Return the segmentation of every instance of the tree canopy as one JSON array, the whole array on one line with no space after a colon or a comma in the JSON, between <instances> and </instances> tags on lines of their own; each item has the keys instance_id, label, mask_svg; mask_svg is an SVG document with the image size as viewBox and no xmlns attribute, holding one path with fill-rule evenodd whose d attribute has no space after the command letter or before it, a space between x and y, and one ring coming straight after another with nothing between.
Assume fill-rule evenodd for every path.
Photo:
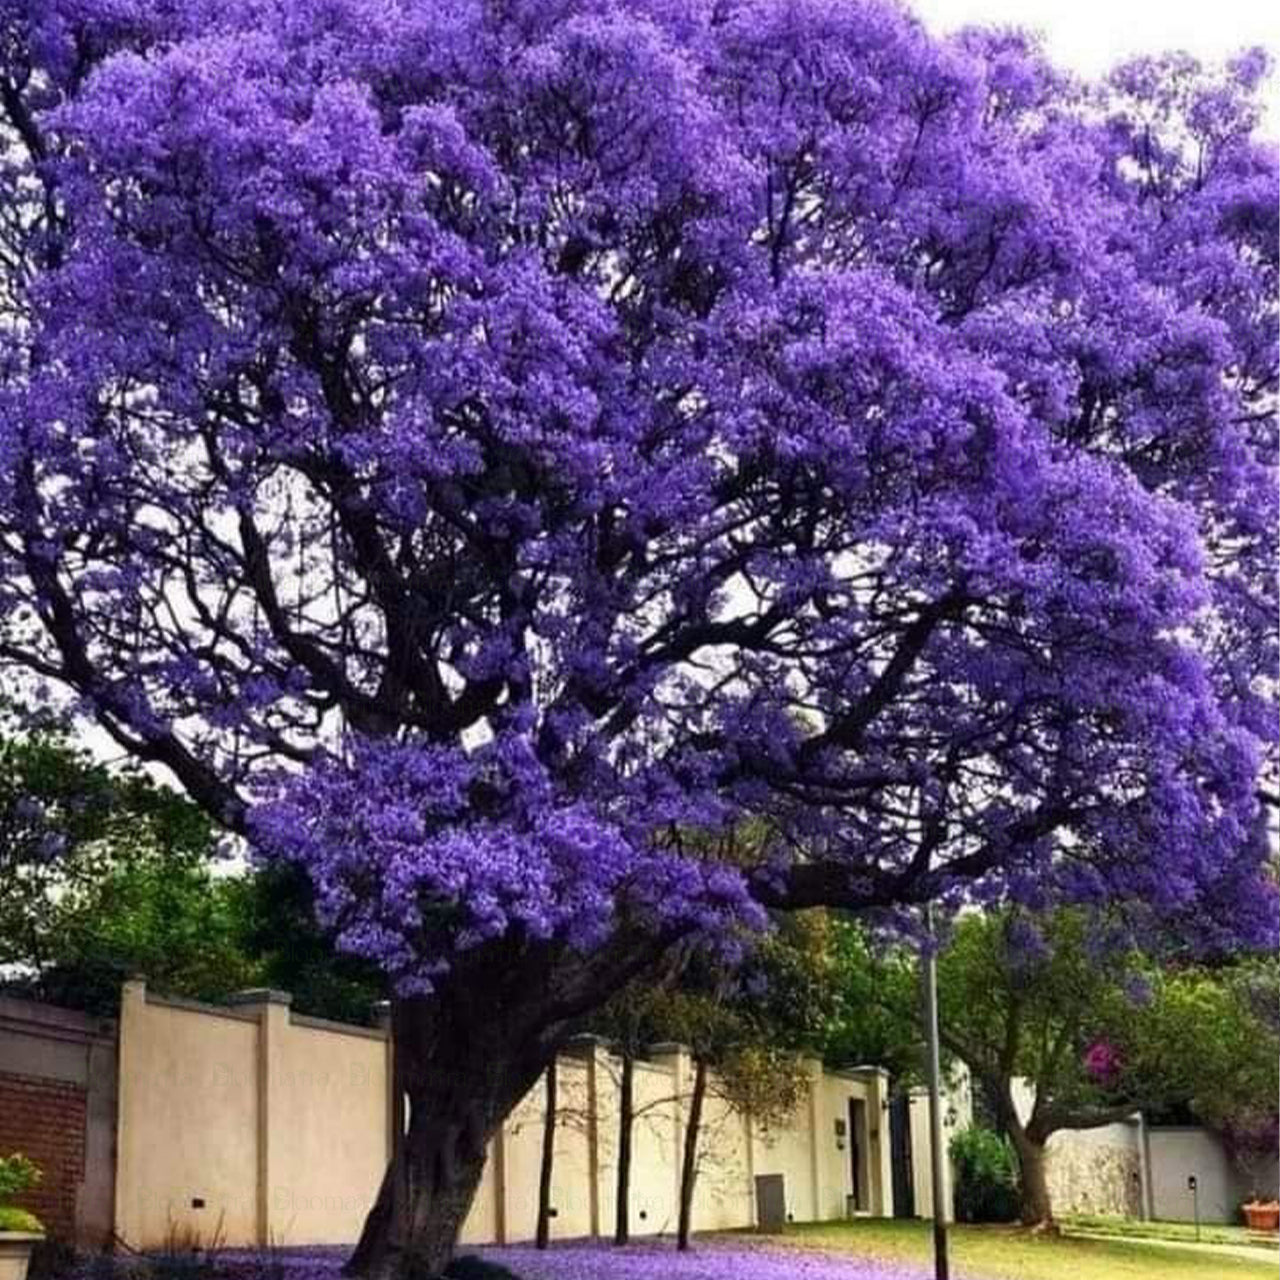
<instances>
[{"instance_id":1,"label":"tree canopy","mask_svg":"<svg viewBox=\"0 0 1280 1280\"><path fill-rule=\"evenodd\" d=\"M1062 909L1035 917L1015 910L959 919L939 961L942 1039L948 1050L966 1064L1017 1154L1021 1168L1024 1218L1034 1223L1053 1217L1043 1162L1047 1140L1059 1130L1096 1128L1143 1110L1152 1121L1170 1115L1201 1122L1226 1138L1243 1167L1276 1151L1276 1092L1280 1080L1276 970L1273 956L1242 956L1227 964L1196 965L1177 955L1144 954L1119 944L1113 921L1078 909Z\"/></svg>"},{"instance_id":2,"label":"tree canopy","mask_svg":"<svg viewBox=\"0 0 1280 1280\"><path fill-rule=\"evenodd\" d=\"M429 1170L475 1170L478 1141L582 1017L672 941L762 923L764 907L890 908L948 894L1040 900L1135 895L1221 939L1275 933L1275 894L1256 875L1265 847L1257 792L1275 736L1276 153L1253 136L1265 56L1247 52L1216 71L1184 57L1140 58L1089 87L1054 69L1029 37L972 30L941 40L881 0L329 0L1 0L0 68L0 661L175 776L211 816L308 878L324 926L394 982L423 1146L418 1180L454 1216L467 1197ZM455 1060L479 1116L447 1124L462 1102L425 1095L444 1039L500 1066L487 1075ZM772 836L757 858L688 856L680 831L728 832L766 815ZM502 1026L470 1035L478 1004Z\"/></svg>"},{"instance_id":3,"label":"tree canopy","mask_svg":"<svg viewBox=\"0 0 1280 1280\"><path fill-rule=\"evenodd\" d=\"M310 911L310 883L293 868L229 866L221 854L209 817L188 799L134 769L111 768L97 761L69 734L52 723L25 734L0 717L0 988L74 1008L109 1014L118 1008L121 983L138 975L163 992L216 1002L246 987L266 985L290 991L295 1007L306 1013L365 1023L387 991L383 973L368 962L336 951Z\"/></svg>"}]
</instances>

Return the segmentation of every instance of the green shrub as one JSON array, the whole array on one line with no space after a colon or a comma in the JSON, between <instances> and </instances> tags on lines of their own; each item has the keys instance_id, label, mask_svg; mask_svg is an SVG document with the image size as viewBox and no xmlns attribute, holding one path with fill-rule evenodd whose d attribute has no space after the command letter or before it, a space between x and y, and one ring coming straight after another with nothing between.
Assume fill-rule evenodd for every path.
<instances>
[{"instance_id":1,"label":"green shrub","mask_svg":"<svg viewBox=\"0 0 1280 1280\"><path fill-rule=\"evenodd\" d=\"M6 1157L0 1157L0 1204L8 1203L18 1196L35 1187L41 1179L42 1174L38 1166L22 1153L16 1152Z\"/></svg>"},{"instance_id":2,"label":"green shrub","mask_svg":"<svg viewBox=\"0 0 1280 1280\"><path fill-rule=\"evenodd\" d=\"M1006 1138L990 1130L971 1127L956 1134L950 1142L950 1152L955 1168L955 1212L957 1220L963 1222L1007 1222L1017 1220L1020 1210L1016 1160L1012 1147Z\"/></svg>"},{"instance_id":3,"label":"green shrub","mask_svg":"<svg viewBox=\"0 0 1280 1280\"><path fill-rule=\"evenodd\" d=\"M6 1157L0 1157L0 1231L11 1232L38 1232L43 1230L39 1220L29 1212L11 1204L12 1200L35 1187L41 1179L41 1171L35 1163L21 1153L13 1153Z\"/></svg>"},{"instance_id":4,"label":"green shrub","mask_svg":"<svg viewBox=\"0 0 1280 1280\"><path fill-rule=\"evenodd\" d=\"M0 1232L38 1232L42 1230L40 1222L34 1215L18 1207L0 1205Z\"/></svg>"}]
</instances>

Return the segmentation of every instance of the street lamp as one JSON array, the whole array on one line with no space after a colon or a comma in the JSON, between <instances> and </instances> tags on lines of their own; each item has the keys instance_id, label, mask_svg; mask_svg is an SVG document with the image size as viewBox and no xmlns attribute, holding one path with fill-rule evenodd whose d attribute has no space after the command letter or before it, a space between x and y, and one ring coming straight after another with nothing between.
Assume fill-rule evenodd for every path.
<instances>
[{"instance_id":1,"label":"street lamp","mask_svg":"<svg viewBox=\"0 0 1280 1280\"><path fill-rule=\"evenodd\" d=\"M944 1181L944 1162L938 1005L937 998L937 957L932 906L927 903L924 909L925 941L922 956L922 970L924 1005L924 1030L927 1049L928 1084L935 1269L935 1280L949 1280L949 1268Z\"/></svg>"}]
</instances>

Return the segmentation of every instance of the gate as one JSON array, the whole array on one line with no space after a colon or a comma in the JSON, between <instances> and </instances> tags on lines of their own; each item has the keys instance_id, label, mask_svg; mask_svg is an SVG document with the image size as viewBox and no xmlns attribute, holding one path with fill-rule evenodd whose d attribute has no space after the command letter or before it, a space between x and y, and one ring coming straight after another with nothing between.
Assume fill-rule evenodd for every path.
<instances>
[{"instance_id":1,"label":"gate","mask_svg":"<svg viewBox=\"0 0 1280 1280\"><path fill-rule=\"evenodd\" d=\"M912 1158L910 1097L906 1094L900 1093L892 1098L890 1105L890 1148L894 1213L895 1218L914 1218L916 1214L914 1196L914 1179Z\"/></svg>"}]
</instances>

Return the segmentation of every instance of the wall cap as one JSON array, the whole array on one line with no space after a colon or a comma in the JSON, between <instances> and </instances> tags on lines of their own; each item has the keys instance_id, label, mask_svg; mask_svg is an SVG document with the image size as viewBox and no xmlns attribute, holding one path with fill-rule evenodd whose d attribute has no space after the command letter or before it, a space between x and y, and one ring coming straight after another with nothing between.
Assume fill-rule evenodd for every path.
<instances>
[{"instance_id":1,"label":"wall cap","mask_svg":"<svg viewBox=\"0 0 1280 1280\"><path fill-rule=\"evenodd\" d=\"M4 995L0 997L0 1023L8 1030L18 1033L36 1034L82 1042L115 1037L116 1019L87 1013L20 997Z\"/></svg>"},{"instance_id":2,"label":"wall cap","mask_svg":"<svg viewBox=\"0 0 1280 1280\"><path fill-rule=\"evenodd\" d=\"M340 1022L320 1017L290 1012L290 1025L380 1041L386 1041L390 1036L390 1029L382 1027L369 1027L356 1024Z\"/></svg>"},{"instance_id":3,"label":"wall cap","mask_svg":"<svg viewBox=\"0 0 1280 1280\"><path fill-rule=\"evenodd\" d=\"M227 1003L232 1006L271 1004L288 1006L293 1002L291 993L269 988L252 988L236 992L227 997Z\"/></svg>"}]
</instances>

